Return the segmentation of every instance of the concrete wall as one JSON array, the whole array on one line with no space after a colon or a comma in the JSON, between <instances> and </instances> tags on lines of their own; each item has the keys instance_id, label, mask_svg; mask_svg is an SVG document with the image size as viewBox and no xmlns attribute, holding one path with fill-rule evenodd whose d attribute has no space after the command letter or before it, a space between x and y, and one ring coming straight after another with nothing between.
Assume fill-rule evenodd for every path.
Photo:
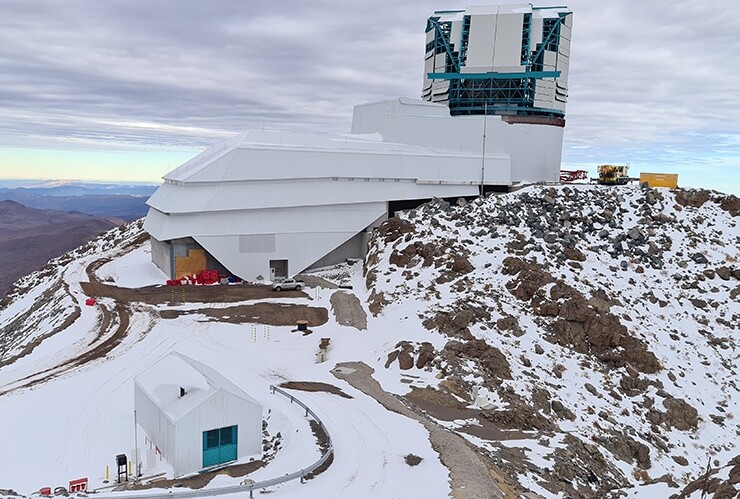
<instances>
[{"instance_id":1,"label":"concrete wall","mask_svg":"<svg viewBox=\"0 0 740 499\"><path fill-rule=\"evenodd\" d=\"M171 279L174 272L174 263L172 259L172 249L170 244L165 241L161 241L150 235L151 254L152 262Z\"/></svg>"}]
</instances>

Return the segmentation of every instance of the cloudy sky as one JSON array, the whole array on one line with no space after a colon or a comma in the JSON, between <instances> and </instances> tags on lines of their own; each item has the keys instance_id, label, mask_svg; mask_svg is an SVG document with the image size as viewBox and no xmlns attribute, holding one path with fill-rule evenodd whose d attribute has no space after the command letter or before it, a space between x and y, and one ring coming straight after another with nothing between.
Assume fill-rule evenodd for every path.
<instances>
[{"instance_id":1,"label":"cloudy sky","mask_svg":"<svg viewBox=\"0 0 740 499\"><path fill-rule=\"evenodd\" d=\"M343 0L215 0L144 1L140 0L0 0L0 178L67 178L152 181L215 142L244 130L258 128L348 132L353 105L402 96L419 97L422 81L425 20L434 10L466 8L468 0L419 0L359 2ZM734 0L697 1L629 0L610 2L579 0L556 2L545 0L534 5L567 5L575 12L563 167L594 170L601 163L630 163L633 175L642 171L677 172L681 185L709 187L740 195L740 4Z\"/></svg>"}]
</instances>

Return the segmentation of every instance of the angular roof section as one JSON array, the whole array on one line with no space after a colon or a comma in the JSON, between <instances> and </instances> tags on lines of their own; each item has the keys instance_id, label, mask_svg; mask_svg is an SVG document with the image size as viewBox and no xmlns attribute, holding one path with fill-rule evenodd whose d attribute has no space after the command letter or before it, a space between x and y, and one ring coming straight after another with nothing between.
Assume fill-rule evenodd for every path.
<instances>
[{"instance_id":1,"label":"angular roof section","mask_svg":"<svg viewBox=\"0 0 740 499\"><path fill-rule=\"evenodd\" d=\"M173 352L158 361L135 377L134 381L152 400L173 423L178 421L218 391L226 391L247 402L258 406L262 406L237 386L210 367L204 364L177 352ZM180 390L181 386L186 392L185 396L180 397Z\"/></svg>"}]
</instances>

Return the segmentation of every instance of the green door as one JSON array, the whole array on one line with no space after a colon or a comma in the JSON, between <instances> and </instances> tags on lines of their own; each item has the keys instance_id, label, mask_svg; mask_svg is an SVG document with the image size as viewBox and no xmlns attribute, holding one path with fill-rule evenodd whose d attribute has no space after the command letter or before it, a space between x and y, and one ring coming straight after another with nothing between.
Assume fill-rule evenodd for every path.
<instances>
[{"instance_id":1,"label":"green door","mask_svg":"<svg viewBox=\"0 0 740 499\"><path fill-rule=\"evenodd\" d=\"M232 461L237 459L237 425L202 432L203 433L203 468L208 467Z\"/></svg>"}]
</instances>

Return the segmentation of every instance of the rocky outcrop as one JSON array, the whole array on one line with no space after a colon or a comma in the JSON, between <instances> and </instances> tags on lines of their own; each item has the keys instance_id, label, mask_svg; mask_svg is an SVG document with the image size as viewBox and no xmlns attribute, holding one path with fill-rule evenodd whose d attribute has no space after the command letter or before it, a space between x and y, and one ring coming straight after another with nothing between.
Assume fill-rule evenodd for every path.
<instances>
[{"instance_id":1,"label":"rocky outcrop","mask_svg":"<svg viewBox=\"0 0 740 499\"><path fill-rule=\"evenodd\" d=\"M511 372L509 363L505 355L497 348L488 344L486 341L478 339L472 339L465 342L452 340L447 343L441 353L441 356L450 363L457 363L470 359L475 360L476 364L480 366L484 374L494 379L512 379Z\"/></svg>"},{"instance_id":2,"label":"rocky outcrop","mask_svg":"<svg viewBox=\"0 0 740 499\"><path fill-rule=\"evenodd\" d=\"M401 341L396 345L395 349L388 354L385 366L387 369L397 361L400 370L409 370L415 367L418 369L424 369L434 361L436 357L436 351L431 343L425 342L418 344L406 341Z\"/></svg>"},{"instance_id":3,"label":"rocky outcrop","mask_svg":"<svg viewBox=\"0 0 740 499\"><path fill-rule=\"evenodd\" d=\"M697 472L700 452L680 439L670 439L671 432L685 432L690 439L700 438L703 431L730 432L738 406L733 397L736 390L736 336L740 315L729 306L740 297L740 267L737 262L737 198L707 191L581 186L577 187L531 187L515 193L451 205L437 200L398 216L414 227L409 233L395 228L388 244L378 235L382 248L372 245L366 274L373 297L382 291L385 305L419 303L417 314L426 330L445 334L448 344L425 365L441 378L440 386L455 386L455 400L464 400L486 415L477 416L481 425L511 431L543 431L538 442L553 452L519 448L520 456L537 455L537 459L514 464L514 450L489 451L491 460L503 462L554 494L575 497L619 497L628 488L661 481L672 486ZM391 364L416 369L422 348L396 348ZM722 393L703 398L693 387L701 384ZM711 451L725 457L736 443L712 447ZM669 471L655 478L649 474L655 469Z\"/></svg>"}]
</instances>

